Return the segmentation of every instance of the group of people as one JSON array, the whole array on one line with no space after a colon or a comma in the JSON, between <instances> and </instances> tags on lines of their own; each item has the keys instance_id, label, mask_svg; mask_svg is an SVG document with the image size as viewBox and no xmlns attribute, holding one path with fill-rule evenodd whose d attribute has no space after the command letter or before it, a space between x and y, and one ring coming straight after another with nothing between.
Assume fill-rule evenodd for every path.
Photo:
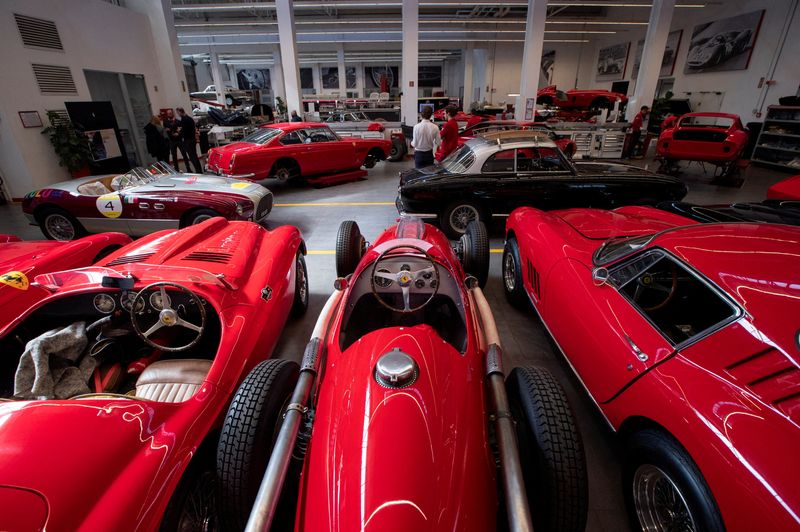
<instances>
[{"instance_id":1,"label":"group of people","mask_svg":"<svg viewBox=\"0 0 800 532\"><path fill-rule=\"evenodd\" d=\"M414 149L415 168L420 168L432 165L435 159L442 160L455 150L458 146L459 126L455 118L458 111L454 106L449 106L444 110L448 120L440 131L438 126L431 121L433 112L431 107L425 106L422 111L422 120L413 127L413 138L411 144Z\"/></svg>"},{"instance_id":2,"label":"group of people","mask_svg":"<svg viewBox=\"0 0 800 532\"><path fill-rule=\"evenodd\" d=\"M192 117L187 114L182 107L176 108L177 117L170 111L162 116L152 116L150 121L144 128L147 150L149 154L159 161L170 163L170 154L172 166L180 172L178 150L180 152L188 173L202 173L203 169L197 154L196 126Z\"/></svg>"}]
</instances>

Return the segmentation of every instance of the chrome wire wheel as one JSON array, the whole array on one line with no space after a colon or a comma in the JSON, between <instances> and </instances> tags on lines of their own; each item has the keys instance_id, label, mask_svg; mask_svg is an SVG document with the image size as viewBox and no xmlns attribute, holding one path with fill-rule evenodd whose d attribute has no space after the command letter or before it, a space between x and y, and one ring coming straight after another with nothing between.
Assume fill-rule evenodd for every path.
<instances>
[{"instance_id":1,"label":"chrome wire wheel","mask_svg":"<svg viewBox=\"0 0 800 532\"><path fill-rule=\"evenodd\" d=\"M471 222L479 219L479 214L477 209L471 205L466 204L464 205L459 205L452 210L449 217L449 224L454 230L460 233L464 233L468 224Z\"/></svg>"},{"instance_id":2,"label":"chrome wire wheel","mask_svg":"<svg viewBox=\"0 0 800 532\"><path fill-rule=\"evenodd\" d=\"M44 221L45 229L55 240L62 241L67 241L75 239L77 233L76 228L71 220L61 213L51 213L46 216Z\"/></svg>"},{"instance_id":3,"label":"chrome wire wheel","mask_svg":"<svg viewBox=\"0 0 800 532\"><path fill-rule=\"evenodd\" d=\"M515 290L516 276L516 271L514 258L510 252L506 251L504 255L503 266L503 276L506 290L510 293Z\"/></svg>"},{"instance_id":4,"label":"chrome wire wheel","mask_svg":"<svg viewBox=\"0 0 800 532\"><path fill-rule=\"evenodd\" d=\"M297 286L298 293L300 301L306 302L308 295L308 282L306 274L306 270L304 261L298 256L296 264Z\"/></svg>"},{"instance_id":5,"label":"chrome wire wheel","mask_svg":"<svg viewBox=\"0 0 800 532\"><path fill-rule=\"evenodd\" d=\"M291 173L288 167L279 167L275 172L274 176L278 181L285 182L289 180L291 176Z\"/></svg>"},{"instance_id":6,"label":"chrome wire wheel","mask_svg":"<svg viewBox=\"0 0 800 532\"><path fill-rule=\"evenodd\" d=\"M188 495L181 513L177 529L181 532L209 532L218 530L216 500L216 483L214 471L205 471L200 476Z\"/></svg>"},{"instance_id":7,"label":"chrome wire wheel","mask_svg":"<svg viewBox=\"0 0 800 532\"><path fill-rule=\"evenodd\" d=\"M643 464L635 471L633 479L633 499L640 524L643 531L666 532L695 532L697 528L690 509L683 495L673 480L661 469L651 464Z\"/></svg>"}]
</instances>

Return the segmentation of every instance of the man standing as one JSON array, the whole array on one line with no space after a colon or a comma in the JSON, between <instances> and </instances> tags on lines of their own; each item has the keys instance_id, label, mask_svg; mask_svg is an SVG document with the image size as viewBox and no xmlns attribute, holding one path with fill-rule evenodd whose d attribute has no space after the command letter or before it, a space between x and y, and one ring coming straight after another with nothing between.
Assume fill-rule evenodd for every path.
<instances>
[{"instance_id":1,"label":"man standing","mask_svg":"<svg viewBox=\"0 0 800 532\"><path fill-rule=\"evenodd\" d=\"M171 155L173 168L180 173L180 167L178 157L178 149L180 149L184 161L188 166L188 160L181 138L179 130L179 121L174 115L172 109L169 109L165 115L164 114L163 122L167 138L169 142L169 150Z\"/></svg>"},{"instance_id":2,"label":"man standing","mask_svg":"<svg viewBox=\"0 0 800 532\"><path fill-rule=\"evenodd\" d=\"M292 110L291 113L290 122L302 122L302 119L298 114L296 110Z\"/></svg>"},{"instance_id":3,"label":"man standing","mask_svg":"<svg viewBox=\"0 0 800 532\"><path fill-rule=\"evenodd\" d=\"M635 115L631 125L631 134L628 149L627 157L632 157L637 151L637 147L641 139L642 131L643 129L646 136L649 123L649 107L645 105L641 107L640 112Z\"/></svg>"},{"instance_id":4,"label":"man standing","mask_svg":"<svg viewBox=\"0 0 800 532\"><path fill-rule=\"evenodd\" d=\"M203 170L197 155L196 146L196 128L194 120L186 114L184 109L180 107L176 109L179 116L179 123L181 136L183 144L183 155L186 160L188 154L186 162L187 170L189 170L189 161L191 161L195 173L203 174Z\"/></svg>"},{"instance_id":5,"label":"man standing","mask_svg":"<svg viewBox=\"0 0 800 532\"><path fill-rule=\"evenodd\" d=\"M456 108L453 106L447 106L445 112L448 120L441 130L441 140L442 142L436 155L436 159L440 161L445 158L457 148L458 144L458 124L455 119L457 112Z\"/></svg>"},{"instance_id":6,"label":"man standing","mask_svg":"<svg viewBox=\"0 0 800 532\"><path fill-rule=\"evenodd\" d=\"M438 127L431 122L432 110L431 106L425 106L422 112L422 120L413 127L413 135L411 144L414 149L415 168L422 168L434 164L434 150L441 141Z\"/></svg>"}]
</instances>

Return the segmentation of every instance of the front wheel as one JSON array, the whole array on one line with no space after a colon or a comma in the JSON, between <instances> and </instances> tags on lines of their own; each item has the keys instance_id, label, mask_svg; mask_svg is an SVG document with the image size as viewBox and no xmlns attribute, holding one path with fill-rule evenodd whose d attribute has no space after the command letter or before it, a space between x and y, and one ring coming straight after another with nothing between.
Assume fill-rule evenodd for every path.
<instances>
[{"instance_id":1,"label":"front wheel","mask_svg":"<svg viewBox=\"0 0 800 532\"><path fill-rule=\"evenodd\" d=\"M393 138L389 156L388 156L387 160L391 162L396 162L401 160L406 155L407 151L406 145L404 140L396 138Z\"/></svg>"},{"instance_id":2,"label":"front wheel","mask_svg":"<svg viewBox=\"0 0 800 532\"><path fill-rule=\"evenodd\" d=\"M308 307L309 299L309 288L306 264L302 252L298 251L296 258L295 285L295 291L291 313L293 317L299 317L305 314Z\"/></svg>"},{"instance_id":3,"label":"front wheel","mask_svg":"<svg viewBox=\"0 0 800 532\"><path fill-rule=\"evenodd\" d=\"M645 429L634 434L627 442L626 457L623 472L623 487L632 526L636 529L649 530L671 530L721 532L725 529L719 510L711 492L695 463L678 441L663 431L655 429Z\"/></svg>"},{"instance_id":4,"label":"front wheel","mask_svg":"<svg viewBox=\"0 0 800 532\"><path fill-rule=\"evenodd\" d=\"M40 227L45 237L51 240L62 241L68 241L77 239L86 234L79 221L65 210L57 208L52 208L43 212L38 218Z\"/></svg>"},{"instance_id":5,"label":"front wheel","mask_svg":"<svg viewBox=\"0 0 800 532\"><path fill-rule=\"evenodd\" d=\"M466 274L474 276L478 281L479 287L484 288L488 279L488 274L490 257L489 240L486 228L483 222L477 220L469 223L464 234L460 238L458 246L460 259L464 270Z\"/></svg>"},{"instance_id":6,"label":"front wheel","mask_svg":"<svg viewBox=\"0 0 800 532\"><path fill-rule=\"evenodd\" d=\"M336 271L337 277L346 277L354 272L366 250L366 242L360 231L358 224L354 221L348 220L341 223L337 235L335 255Z\"/></svg>"},{"instance_id":7,"label":"front wheel","mask_svg":"<svg viewBox=\"0 0 800 532\"><path fill-rule=\"evenodd\" d=\"M458 239L464 234L469 223L475 221L485 221L480 208L477 204L469 201L458 201L450 204L440 213L439 218L440 225L443 231L452 239Z\"/></svg>"},{"instance_id":8,"label":"front wheel","mask_svg":"<svg viewBox=\"0 0 800 532\"><path fill-rule=\"evenodd\" d=\"M504 291L509 302L514 306L518 308L524 308L527 298L523 283L523 270L520 255L519 247L516 240L513 238L508 238L504 247L502 263L502 272Z\"/></svg>"},{"instance_id":9,"label":"front wheel","mask_svg":"<svg viewBox=\"0 0 800 532\"><path fill-rule=\"evenodd\" d=\"M368 169L372 169L377 163L377 158L371 154L368 154L365 159L363 166L364 168Z\"/></svg>"},{"instance_id":10,"label":"front wheel","mask_svg":"<svg viewBox=\"0 0 800 532\"><path fill-rule=\"evenodd\" d=\"M198 224L203 222L209 219L220 215L213 210L209 209L198 209L193 211L187 216L185 226L189 226Z\"/></svg>"}]
</instances>

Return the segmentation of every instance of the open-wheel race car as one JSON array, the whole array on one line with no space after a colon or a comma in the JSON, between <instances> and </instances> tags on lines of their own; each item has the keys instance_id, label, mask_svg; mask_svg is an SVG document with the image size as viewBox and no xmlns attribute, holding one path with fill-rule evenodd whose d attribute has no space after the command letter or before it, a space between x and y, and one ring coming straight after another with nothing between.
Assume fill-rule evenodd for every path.
<instances>
[{"instance_id":1,"label":"open-wheel race car","mask_svg":"<svg viewBox=\"0 0 800 532\"><path fill-rule=\"evenodd\" d=\"M218 217L183 230L157 232L117 250L93 266L38 275L27 290L42 293L41 301L27 309L6 305L16 318L0 327L0 437L2 444L0 455L0 529L5 530L178 530L204 530L216 527L214 488L214 451L229 400L244 376L257 364L270 356L289 314L304 312L308 299L303 242L297 229L286 225L271 231L251 222L230 222Z\"/></svg>"},{"instance_id":2,"label":"open-wheel race car","mask_svg":"<svg viewBox=\"0 0 800 532\"><path fill-rule=\"evenodd\" d=\"M504 382L499 336L479 281L469 273L484 277L488 262L488 242L483 224L473 223L454 250L442 232L415 219L402 219L368 247L355 222L343 222L337 241L337 278L335 290L321 312L300 366L290 361L268 361L256 367L235 394L222 431L218 459L224 522L251 530L343 531L358 530L437 531L441 530L486 531L499 530L578 531L585 527L587 507L586 469L581 440L562 389L548 372L534 367L515 367Z\"/></svg>"},{"instance_id":3,"label":"open-wheel race car","mask_svg":"<svg viewBox=\"0 0 800 532\"><path fill-rule=\"evenodd\" d=\"M546 212L529 208L517 209L508 220L503 263L504 287L510 300L526 307L529 301L623 446L623 489L634 529L700 531L797 530L800 525L800 491L796 488L800 463L800 356L797 317L800 313L800 229L785 225L758 223L699 223L651 207L625 207L610 211L579 209Z\"/></svg>"},{"instance_id":4,"label":"open-wheel race car","mask_svg":"<svg viewBox=\"0 0 800 532\"><path fill-rule=\"evenodd\" d=\"M742 124L738 115L723 113L698 112L685 114L662 129L657 142L657 153L660 164L658 171L672 175L680 173L678 162L682 160L713 164L718 168L714 178L722 183L736 181L740 171L739 162L748 140L748 131Z\"/></svg>"},{"instance_id":5,"label":"open-wheel race car","mask_svg":"<svg viewBox=\"0 0 800 532\"><path fill-rule=\"evenodd\" d=\"M565 91L558 90L554 84L540 89L537 94L537 103L542 105L555 106L565 108L577 108L612 109L618 100L621 108L627 101L627 95L602 89L572 89Z\"/></svg>"}]
</instances>

